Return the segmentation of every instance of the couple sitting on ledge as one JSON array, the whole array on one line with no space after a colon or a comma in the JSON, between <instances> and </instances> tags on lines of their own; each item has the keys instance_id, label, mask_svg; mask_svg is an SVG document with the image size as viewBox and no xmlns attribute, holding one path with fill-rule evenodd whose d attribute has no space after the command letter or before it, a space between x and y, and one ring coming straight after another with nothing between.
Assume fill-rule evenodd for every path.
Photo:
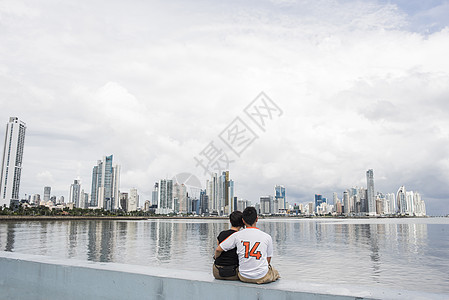
<instances>
[{"instance_id":1,"label":"couple sitting on ledge","mask_svg":"<svg viewBox=\"0 0 449 300\"><path fill-rule=\"evenodd\" d=\"M254 207L247 207L243 212L235 211L230 215L231 229L221 232L218 237L218 246L215 251L213 270L213 274L216 279L229 280L239 280L244 282L261 284L275 281L280 277L278 271L273 268L270 264L273 253L273 245L271 236L255 227L258 220L257 212ZM239 230L243 227L247 227L242 230Z\"/></svg>"}]
</instances>

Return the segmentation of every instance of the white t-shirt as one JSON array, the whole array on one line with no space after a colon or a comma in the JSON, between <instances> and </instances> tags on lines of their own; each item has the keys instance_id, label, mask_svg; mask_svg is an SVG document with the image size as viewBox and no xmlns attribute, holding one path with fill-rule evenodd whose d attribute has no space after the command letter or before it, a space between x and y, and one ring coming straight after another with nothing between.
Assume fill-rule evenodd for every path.
<instances>
[{"instance_id":1,"label":"white t-shirt","mask_svg":"<svg viewBox=\"0 0 449 300\"><path fill-rule=\"evenodd\" d=\"M258 279L264 277L268 271L268 264L267 257L272 257L273 253L273 245L271 236L255 227L248 227L231 235L220 244L221 248L225 251L227 251L237 247L237 252L239 259L239 271L242 276L249 279Z\"/></svg>"}]
</instances>

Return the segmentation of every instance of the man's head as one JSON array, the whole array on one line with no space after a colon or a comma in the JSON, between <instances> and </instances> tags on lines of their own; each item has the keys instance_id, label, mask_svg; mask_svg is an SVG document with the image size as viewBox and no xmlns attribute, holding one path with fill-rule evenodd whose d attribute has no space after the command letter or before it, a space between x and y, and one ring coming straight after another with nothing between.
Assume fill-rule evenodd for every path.
<instances>
[{"instance_id":1,"label":"man's head","mask_svg":"<svg viewBox=\"0 0 449 300\"><path fill-rule=\"evenodd\" d=\"M249 207L245 208L242 214L242 216L244 223L248 226L254 225L256 223L257 219L257 212L255 208L253 207Z\"/></svg>"},{"instance_id":2,"label":"man's head","mask_svg":"<svg viewBox=\"0 0 449 300\"><path fill-rule=\"evenodd\" d=\"M233 227L242 227L244 226L242 218L242 212L240 211L235 211L231 213L229 219L230 217L230 222Z\"/></svg>"}]
</instances>

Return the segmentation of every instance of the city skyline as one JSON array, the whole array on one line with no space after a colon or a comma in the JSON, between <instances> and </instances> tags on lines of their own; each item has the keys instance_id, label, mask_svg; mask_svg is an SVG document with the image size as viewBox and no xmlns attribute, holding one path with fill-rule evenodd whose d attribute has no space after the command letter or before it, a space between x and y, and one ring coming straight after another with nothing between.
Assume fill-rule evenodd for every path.
<instances>
[{"instance_id":1,"label":"city skyline","mask_svg":"<svg viewBox=\"0 0 449 300\"><path fill-rule=\"evenodd\" d=\"M154 183L162 177L171 178L182 172L193 173L204 185L205 177L193 158L213 140L226 151L222 133L262 90L284 111L281 117L272 121L265 131L253 126L254 138L244 152L228 152L232 161L229 169L236 184L234 193L254 202L262 195L272 194L272 184L281 183L288 188L289 203L310 201L317 192L331 199L333 192L343 190L349 185L363 186L366 181L365 170L376 169L375 190L395 192L401 186L418 190L426 201L429 215L449 214L449 156L449 108L446 99L449 92L449 63L445 55L449 50L448 7L445 1L368 0L364 1L307 1L209 2L175 1L170 4L159 1L115 3L99 0L85 6L73 1L58 3L50 1L29 2L18 0L6 2L0 8L0 16L3 32L0 38L0 80L1 127L12 115L23 119L27 126L20 194L33 194L51 185L53 193L67 198L69 187L77 177L88 190L94 160L112 152L117 164L121 165L121 188L126 191L136 187L143 201L151 198Z\"/></svg>"},{"instance_id":2,"label":"city skyline","mask_svg":"<svg viewBox=\"0 0 449 300\"><path fill-rule=\"evenodd\" d=\"M51 186L44 186L43 202L38 194L31 194L20 199L19 189L26 125L16 117L10 117L6 129L0 186L2 191L2 205L7 205L7 199L18 204L21 199L30 200L29 203L48 206L63 205L69 204L73 207L80 208L133 211L143 208L139 204L140 197L136 188L132 188L127 192L120 192L120 172L121 166L113 163L113 155L105 156L93 167L90 196L82 189L80 180L76 178L70 187L68 200L66 204L63 196L51 196ZM399 188L396 197L394 193L385 194L374 189L374 170L369 168L366 172L366 189L356 187L344 190L341 202L338 198L338 193L333 192L333 205L329 206L327 199L320 194L315 194L315 201L291 205L287 200L284 186L275 184L274 189L274 195L260 196L259 201L254 204L261 214L283 214L290 210L299 208L300 213L324 215L330 213L335 213L339 215L373 216L399 214L397 215L426 216L426 205L419 192L415 191L407 191L403 185ZM230 177L229 170L218 173L212 173L211 178L206 181L204 190L198 179L193 174L187 173L178 174L172 179L162 179L155 183L149 199L144 201L144 210L149 211L151 204L155 205L155 214L161 214L180 213L184 214L194 212L205 215L229 215L232 211L252 205L251 201L234 195L234 182ZM13 180L8 177L8 172L13 166ZM191 192L200 192L199 198Z\"/></svg>"}]
</instances>

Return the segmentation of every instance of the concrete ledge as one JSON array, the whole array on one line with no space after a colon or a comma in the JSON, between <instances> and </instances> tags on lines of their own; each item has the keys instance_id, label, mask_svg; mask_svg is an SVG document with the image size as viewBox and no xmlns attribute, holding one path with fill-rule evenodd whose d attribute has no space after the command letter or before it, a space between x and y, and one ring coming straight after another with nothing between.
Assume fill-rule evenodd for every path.
<instances>
[{"instance_id":1,"label":"concrete ledge","mask_svg":"<svg viewBox=\"0 0 449 300\"><path fill-rule=\"evenodd\" d=\"M244 300L267 299L304 299L309 300L350 299L447 299L447 295L405 291L384 290L351 286L303 283L282 279L277 282L264 285L256 285L234 282L215 280L210 273L111 263L98 263L68 259L61 259L48 257L7 252L0 252L0 299L7 299L156 299L212 299L216 300L225 299L240 299Z\"/></svg>"}]
</instances>

